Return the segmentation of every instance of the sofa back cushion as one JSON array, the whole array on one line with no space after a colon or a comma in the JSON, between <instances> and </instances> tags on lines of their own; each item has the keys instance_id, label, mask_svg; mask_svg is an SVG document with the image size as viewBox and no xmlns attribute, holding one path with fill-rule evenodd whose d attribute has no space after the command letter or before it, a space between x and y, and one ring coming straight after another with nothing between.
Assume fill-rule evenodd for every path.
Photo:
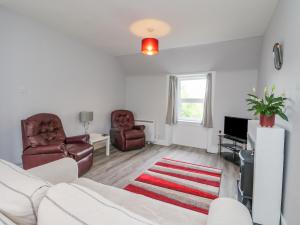
<instances>
[{"instance_id":1,"label":"sofa back cushion","mask_svg":"<svg viewBox=\"0 0 300 225\"><path fill-rule=\"evenodd\" d=\"M73 225L82 224L109 225L107 224L120 225L128 224L133 225L152 225L155 224L142 217L129 211L118 205L117 205L93 191L77 184L72 184L60 183L50 188L46 196L42 201L39 208L38 215L39 224L47 225L60 224L71 224Z\"/></svg>"},{"instance_id":2,"label":"sofa back cushion","mask_svg":"<svg viewBox=\"0 0 300 225\"><path fill-rule=\"evenodd\" d=\"M21 122L22 127L22 131L23 143L24 150L30 147L34 147L52 144L59 144L64 142L66 137L63 129L61 121L57 115L45 113L40 113L42 114L37 114L26 119Z\"/></svg>"},{"instance_id":3,"label":"sofa back cushion","mask_svg":"<svg viewBox=\"0 0 300 225\"><path fill-rule=\"evenodd\" d=\"M46 192L50 186L50 184L34 176L13 164L0 159L0 212L17 224L31 225L37 223L37 212L41 199L45 196Z\"/></svg>"}]
</instances>

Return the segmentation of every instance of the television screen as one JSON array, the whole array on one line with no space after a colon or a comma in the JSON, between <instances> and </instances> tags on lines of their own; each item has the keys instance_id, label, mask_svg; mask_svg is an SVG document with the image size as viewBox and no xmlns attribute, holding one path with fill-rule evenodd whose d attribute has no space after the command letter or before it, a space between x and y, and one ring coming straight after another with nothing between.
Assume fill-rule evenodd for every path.
<instances>
[{"instance_id":1,"label":"television screen","mask_svg":"<svg viewBox=\"0 0 300 225\"><path fill-rule=\"evenodd\" d=\"M242 140L247 140L248 121L250 119L225 116L224 127L224 134L237 138L244 139Z\"/></svg>"}]
</instances>

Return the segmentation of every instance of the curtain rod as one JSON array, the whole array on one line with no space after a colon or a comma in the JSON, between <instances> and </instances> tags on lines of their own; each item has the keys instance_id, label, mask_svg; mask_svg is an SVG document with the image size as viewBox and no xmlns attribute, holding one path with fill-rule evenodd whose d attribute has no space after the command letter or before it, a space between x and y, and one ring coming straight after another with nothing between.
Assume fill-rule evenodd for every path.
<instances>
[{"instance_id":1,"label":"curtain rod","mask_svg":"<svg viewBox=\"0 0 300 225\"><path fill-rule=\"evenodd\" d=\"M201 72L184 73L170 73L170 75L177 76L187 76L200 75L204 75L210 73L214 74L216 71L203 71Z\"/></svg>"}]
</instances>

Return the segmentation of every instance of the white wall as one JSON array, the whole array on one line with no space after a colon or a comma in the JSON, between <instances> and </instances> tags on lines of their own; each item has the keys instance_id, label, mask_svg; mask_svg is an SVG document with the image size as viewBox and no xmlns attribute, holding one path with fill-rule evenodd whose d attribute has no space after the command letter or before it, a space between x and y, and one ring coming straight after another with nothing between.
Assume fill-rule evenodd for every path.
<instances>
[{"instance_id":1,"label":"white wall","mask_svg":"<svg viewBox=\"0 0 300 225\"><path fill-rule=\"evenodd\" d=\"M156 139L158 143L166 144L170 141L175 144L183 145L207 149L208 147L211 152L217 152L217 135L219 130L223 130L224 124L224 116L227 115L242 117L252 117L247 111L247 107L245 99L247 95L257 83L257 70L246 70L244 71L221 71L216 73L213 83L214 94L213 99L213 111L214 127L212 130L205 128L198 124L185 123L181 122L170 129L168 125L165 125L167 102L168 82L167 75L155 76L130 76L126 77L126 107L134 112L137 119L155 120L156 124ZM172 135L171 140L169 136Z\"/></svg>"},{"instance_id":2,"label":"white wall","mask_svg":"<svg viewBox=\"0 0 300 225\"><path fill-rule=\"evenodd\" d=\"M167 103L167 76L127 76L126 79L126 108L134 112L135 116L135 119L150 120L155 121L156 128L155 129L156 135L155 140L165 140L166 136L165 119L166 115Z\"/></svg>"},{"instance_id":3,"label":"white wall","mask_svg":"<svg viewBox=\"0 0 300 225\"><path fill-rule=\"evenodd\" d=\"M110 112L115 109L123 107L125 99L124 95L125 91L124 78L116 61L113 57L95 50L48 28L27 18L11 12L4 8L0 8L0 100L1 104L0 111L0 157L17 163L21 162L20 158L22 150L21 143L20 120L36 113L47 112L58 114L62 120L67 135L74 135L83 133L82 127L78 120L78 113L82 110L90 110L94 112L94 119L90 131L108 132L110 124Z\"/></svg>"},{"instance_id":4,"label":"white wall","mask_svg":"<svg viewBox=\"0 0 300 225\"><path fill-rule=\"evenodd\" d=\"M257 70L245 70L241 71L222 71L216 72L213 84L213 129L208 129L199 125L183 123L174 126L173 133L173 143L202 148L207 149L211 152L216 152L218 141L217 135L219 130L223 131L224 125L224 116L232 116L252 118L251 114L247 110L247 105L245 100L247 96L247 93L250 93L253 87L256 87L257 81Z\"/></svg>"},{"instance_id":5,"label":"white wall","mask_svg":"<svg viewBox=\"0 0 300 225\"><path fill-rule=\"evenodd\" d=\"M263 43L261 65L259 75L259 85L261 94L265 85L270 85L275 84L279 94L285 92L289 100L287 110L287 114L289 118L289 122L283 122L280 118L276 118L278 124L281 124L286 130L285 166L284 177L283 204L283 213L285 220L285 225L296 225L300 223L300 216L299 212L300 204L300 181L299 177L300 165L300 153L299 148L300 126L300 69L299 65L300 53L300 43L299 45L300 35L299 27L300 21L300 0L280 0L272 20L265 35ZM272 48L277 41L283 44L283 66L280 71L276 71L273 65ZM270 161L273 153L270 152Z\"/></svg>"},{"instance_id":6,"label":"white wall","mask_svg":"<svg viewBox=\"0 0 300 225\"><path fill-rule=\"evenodd\" d=\"M241 117L248 118L253 118L252 114L248 112L248 108L246 102L247 94L252 92L253 87L257 87L257 78L258 74L257 70L253 69L254 70L234 71L221 72L218 77L217 75L215 90L214 115L214 124L212 146L208 146L216 149L217 143L217 135L219 130L223 131L224 127L224 116L228 115L231 116Z\"/></svg>"},{"instance_id":7,"label":"white wall","mask_svg":"<svg viewBox=\"0 0 300 225\"><path fill-rule=\"evenodd\" d=\"M165 50L155 57L141 57L141 55L130 55L118 57L118 60L126 74L126 107L136 113L138 119L152 119L156 121L157 125L157 137L158 143L163 143L167 144L168 142L201 148L208 148L209 152L217 152L217 138L218 130L223 130L223 121L225 115L249 117L245 100L246 96L257 83L257 70L259 66L259 58L261 38L256 37L241 40L237 40L213 44L190 47ZM214 129L210 130L198 125L192 124L182 123L172 127L172 129L164 123L166 114L168 85L167 75L185 73L200 72L203 71L217 71L213 82L214 90Z\"/></svg>"},{"instance_id":8,"label":"white wall","mask_svg":"<svg viewBox=\"0 0 300 225\"><path fill-rule=\"evenodd\" d=\"M163 75L177 73L189 73L205 71L234 71L258 69L260 50L262 41L262 37L254 37L252 38L241 39L210 44L162 50L159 54L151 57L139 54L127 55L117 57L125 74L130 76L137 75L135 76L148 75L152 76L155 75Z\"/></svg>"}]
</instances>

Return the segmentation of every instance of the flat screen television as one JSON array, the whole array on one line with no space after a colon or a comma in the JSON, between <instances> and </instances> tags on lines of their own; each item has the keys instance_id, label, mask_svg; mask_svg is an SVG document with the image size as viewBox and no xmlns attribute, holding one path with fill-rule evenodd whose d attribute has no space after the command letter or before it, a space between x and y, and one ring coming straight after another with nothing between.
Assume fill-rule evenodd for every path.
<instances>
[{"instance_id":1,"label":"flat screen television","mask_svg":"<svg viewBox=\"0 0 300 225\"><path fill-rule=\"evenodd\" d=\"M247 140L248 121L250 119L245 118L241 118L235 117L225 116L224 127L224 134L227 135L231 136L231 137L240 139Z\"/></svg>"}]
</instances>

